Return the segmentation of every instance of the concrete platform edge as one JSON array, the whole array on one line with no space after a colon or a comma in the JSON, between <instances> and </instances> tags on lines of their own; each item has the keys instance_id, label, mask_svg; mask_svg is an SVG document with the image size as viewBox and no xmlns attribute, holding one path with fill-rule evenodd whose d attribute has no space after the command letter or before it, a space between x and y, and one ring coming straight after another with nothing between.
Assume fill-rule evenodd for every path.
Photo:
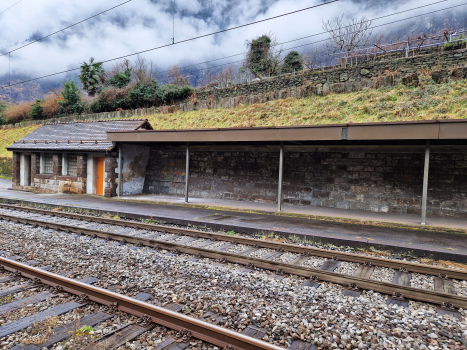
<instances>
[{"instance_id":1,"label":"concrete platform edge","mask_svg":"<svg viewBox=\"0 0 467 350\"><path fill-rule=\"evenodd\" d=\"M275 235L281 238L289 238L296 236L306 241L324 244L331 244L337 246L347 246L355 248L368 248L372 247L379 250L388 250L405 255L417 256L443 260L449 260L466 263L467 261L467 254L457 253L452 253L441 250L429 250L415 246L390 245L376 241L363 241L334 237L315 235L306 235L298 232L274 230L263 230L253 227L224 224L198 220L177 219L172 217L136 214L126 212L106 210L77 206L60 205L48 203L25 200L0 197L0 203L43 209L53 209L59 207L68 212L90 215L107 215L136 220L142 220L151 219L168 224L175 224L183 226L203 227L207 227L214 230L225 231L232 231L254 235Z\"/></svg>"}]
</instances>

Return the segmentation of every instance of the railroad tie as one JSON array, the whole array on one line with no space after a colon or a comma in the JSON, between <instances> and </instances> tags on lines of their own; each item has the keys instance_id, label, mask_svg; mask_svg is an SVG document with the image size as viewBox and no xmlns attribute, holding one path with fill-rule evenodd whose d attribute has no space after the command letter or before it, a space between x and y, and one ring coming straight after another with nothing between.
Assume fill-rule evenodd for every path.
<instances>
[{"instance_id":1,"label":"railroad tie","mask_svg":"<svg viewBox=\"0 0 467 350\"><path fill-rule=\"evenodd\" d=\"M74 321L66 325L53 329L51 337L45 342L41 344L37 345L33 344L27 345L20 344L10 349L11 350L41 350L45 347L46 349L70 337L74 330L78 329L82 326L93 326L106 320L113 317L113 315L110 315L99 310L98 312L88 315L80 319Z\"/></svg>"},{"instance_id":2,"label":"railroad tie","mask_svg":"<svg viewBox=\"0 0 467 350\"><path fill-rule=\"evenodd\" d=\"M266 330L253 325L248 325L242 332L242 334L258 339L262 339L267 332Z\"/></svg>"},{"instance_id":3,"label":"railroad tie","mask_svg":"<svg viewBox=\"0 0 467 350\"><path fill-rule=\"evenodd\" d=\"M369 279L375 268L375 267L370 264L360 264L354 274L355 277ZM353 286L355 287L352 290L350 287L343 290L342 292L344 296L352 297L356 298L360 296L362 292L363 291L359 290L357 286Z\"/></svg>"},{"instance_id":4,"label":"railroad tie","mask_svg":"<svg viewBox=\"0 0 467 350\"><path fill-rule=\"evenodd\" d=\"M331 259L326 261L318 268L321 270L332 272L337 268L340 263L340 261Z\"/></svg>"},{"instance_id":5,"label":"railroad tie","mask_svg":"<svg viewBox=\"0 0 467 350\"><path fill-rule=\"evenodd\" d=\"M411 273L408 272L403 270L396 270L394 275L393 284L396 284L410 287ZM403 296L398 296L394 297L393 295L393 298L388 298L386 302L388 305L393 304L395 304L399 306L408 307L408 301L404 300L403 301Z\"/></svg>"},{"instance_id":6,"label":"railroad tie","mask_svg":"<svg viewBox=\"0 0 467 350\"><path fill-rule=\"evenodd\" d=\"M296 258L296 259L289 263L292 265L302 265L305 261L309 259L310 257L306 255L301 255Z\"/></svg>"},{"instance_id":7,"label":"railroad tie","mask_svg":"<svg viewBox=\"0 0 467 350\"><path fill-rule=\"evenodd\" d=\"M261 249L262 248L256 247L251 247L239 253L239 255L246 256L247 256Z\"/></svg>"},{"instance_id":8,"label":"railroad tie","mask_svg":"<svg viewBox=\"0 0 467 350\"><path fill-rule=\"evenodd\" d=\"M224 317L222 315L214 313L210 311L207 311L201 318L200 316L200 320L217 325L220 325L225 322L223 322Z\"/></svg>"},{"instance_id":9,"label":"railroad tie","mask_svg":"<svg viewBox=\"0 0 467 350\"><path fill-rule=\"evenodd\" d=\"M101 346L107 350L111 350L116 349L121 346L144 333L152 329L156 325L153 323L149 323L148 325L144 325L132 324L124 326L106 335L98 340L93 344L86 348L86 350L91 350Z\"/></svg>"},{"instance_id":10,"label":"railroad tie","mask_svg":"<svg viewBox=\"0 0 467 350\"><path fill-rule=\"evenodd\" d=\"M273 260L280 257L280 256L284 254L284 252L279 251L275 251L260 257L261 259L266 260Z\"/></svg>"},{"instance_id":11,"label":"railroad tie","mask_svg":"<svg viewBox=\"0 0 467 350\"><path fill-rule=\"evenodd\" d=\"M79 281L83 283L89 284L93 284L99 281L99 279L94 277L85 277L79 280Z\"/></svg>"},{"instance_id":12,"label":"railroad tie","mask_svg":"<svg viewBox=\"0 0 467 350\"><path fill-rule=\"evenodd\" d=\"M156 346L156 350L183 350L190 346L190 342L189 341L185 342L179 342L177 341L179 340L174 337L170 337L162 342Z\"/></svg>"},{"instance_id":13,"label":"railroad tie","mask_svg":"<svg viewBox=\"0 0 467 350\"><path fill-rule=\"evenodd\" d=\"M21 284L23 285L18 285L14 286L4 289L0 290L0 297L2 297L17 293L28 289L35 288L36 286L32 284Z\"/></svg>"},{"instance_id":14,"label":"railroad tie","mask_svg":"<svg viewBox=\"0 0 467 350\"><path fill-rule=\"evenodd\" d=\"M26 317L22 318L0 327L0 339L6 336L16 332L33 325L34 324L42 321L50 317L58 316L85 305L74 301L70 301L63 304L58 305L48 309Z\"/></svg>"},{"instance_id":15,"label":"railroad tie","mask_svg":"<svg viewBox=\"0 0 467 350\"><path fill-rule=\"evenodd\" d=\"M95 348L95 345L102 345L107 350L116 349L147 331L152 329L156 325L149 321L144 321L142 322L136 323L123 326L116 330L104 336L97 340L95 344L91 345L88 349L90 350ZM154 297L148 293L139 293L132 298L142 301L146 301Z\"/></svg>"},{"instance_id":16,"label":"railroad tie","mask_svg":"<svg viewBox=\"0 0 467 350\"><path fill-rule=\"evenodd\" d=\"M457 291L454 285L454 281L450 279L445 278L441 277L434 277L434 289L435 291L449 294L453 295L457 295ZM462 320L462 315L456 310L446 307L437 306L437 312L441 315L449 315L457 318Z\"/></svg>"},{"instance_id":17,"label":"railroad tie","mask_svg":"<svg viewBox=\"0 0 467 350\"><path fill-rule=\"evenodd\" d=\"M0 316L1 316L7 313L15 310L20 309L28 305L37 303L45 300L53 295L49 292L47 291L45 292L39 293L28 297L11 302L6 304L0 305Z\"/></svg>"},{"instance_id":18,"label":"railroad tie","mask_svg":"<svg viewBox=\"0 0 467 350\"><path fill-rule=\"evenodd\" d=\"M316 345L306 342L304 342L300 340L294 340L292 344L288 349L289 350L316 350L318 349Z\"/></svg>"},{"instance_id":19,"label":"railroad tie","mask_svg":"<svg viewBox=\"0 0 467 350\"><path fill-rule=\"evenodd\" d=\"M187 237L183 239L178 242L178 244L180 244L184 245L196 240L198 240L198 238L192 237Z\"/></svg>"}]
</instances>

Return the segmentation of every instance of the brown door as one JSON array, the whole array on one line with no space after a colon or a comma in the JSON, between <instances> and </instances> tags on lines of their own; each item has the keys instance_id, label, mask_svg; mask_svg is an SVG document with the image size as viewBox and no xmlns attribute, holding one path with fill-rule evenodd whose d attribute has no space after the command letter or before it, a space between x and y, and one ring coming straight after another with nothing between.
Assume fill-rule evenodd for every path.
<instances>
[{"instance_id":1,"label":"brown door","mask_svg":"<svg viewBox=\"0 0 467 350\"><path fill-rule=\"evenodd\" d=\"M99 157L95 159L97 159L96 176L96 194L99 195L103 195L104 193L104 159L103 157Z\"/></svg>"}]
</instances>

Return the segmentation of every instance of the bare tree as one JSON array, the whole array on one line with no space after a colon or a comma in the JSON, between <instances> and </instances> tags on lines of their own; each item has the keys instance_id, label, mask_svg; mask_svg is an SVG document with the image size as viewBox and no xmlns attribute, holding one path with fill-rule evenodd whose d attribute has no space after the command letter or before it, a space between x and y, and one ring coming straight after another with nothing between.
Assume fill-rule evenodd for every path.
<instances>
[{"instance_id":1,"label":"bare tree","mask_svg":"<svg viewBox=\"0 0 467 350\"><path fill-rule=\"evenodd\" d=\"M302 53L302 59L304 67L311 70L315 68L316 68L317 65L320 58L321 53L320 48L316 47L315 48L311 48L306 50Z\"/></svg>"},{"instance_id":2,"label":"bare tree","mask_svg":"<svg viewBox=\"0 0 467 350\"><path fill-rule=\"evenodd\" d=\"M180 86L187 85L191 85L191 84L187 76L183 75L178 65L174 65L170 67L169 67L167 71L167 82L170 84L174 84Z\"/></svg>"},{"instance_id":3,"label":"bare tree","mask_svg":"<svg viewBox=\"0 0 467 350\"><path fill-rule=\"evenodd\" d=\"M373 31L372 30L372 21L363 16L360 18L352 18L346 23L344 19L344 15L337 17L333 20L323 21L323 29L329 34L330 40L326 43L327 48L331 50L331 52L339 52L341 61L344 52L347 56L356 49L368 45L372 38Z\"/></svg>"},{"instance_id":4,"label":"bare tree","mask_svg":"<svg viewBox=\"0 0 467 350\"><path fill-rule=\"evenodd\" d=\"M152 79L156 79L158 76L158 69L157 64L152 61L142 57L138 55L135 60L132 66L133 80L140 82L146 81Z\"/></svg>"}]
</instances>

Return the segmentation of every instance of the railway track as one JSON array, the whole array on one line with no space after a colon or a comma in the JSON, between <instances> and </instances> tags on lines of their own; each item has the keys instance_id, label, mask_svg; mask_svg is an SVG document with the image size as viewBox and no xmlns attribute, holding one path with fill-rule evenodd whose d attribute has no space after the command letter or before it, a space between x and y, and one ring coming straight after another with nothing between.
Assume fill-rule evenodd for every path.
<instances>
[{"instance_id":1,"label":"railway track","mask_svg":"<svg viewBox=\"0 0 467 350\"><path fill-rule=\"evenodd\" d=\"M254 239L172 227L59 212L1 204L0 219L82 235L152 248L193 255L199 258L208 258L245 265L247 270L255 267L275 271L278 277L284 274L292 274L311 278L305 285L316 288L320 281L340 284L348 287L343 293L352 296L358 296L362 290L371 290L390 295L393 299L389 302L404 305L409 300L423 301L441 306L439 312L455 315L455 308L467 309L467 297L458 295L454 287L454 280L467 281L467 271L426 265L415 263L322 249ZM432 290L410 287L411 273L433 276ZM394 276L392 283L375 280L370 277L376 267L394 269ZM351 275L335 272L341 262L348 262L359 265ZM322 265L317 268L306 266L306 261L314 256L326 259ZM254 257L260 250L267 250L267 254ZM280 258L287 254L292 256L289 261ZM240 245L245 247L239 251L232 252ZM199 245L192 244L201 241ZM216 246L208 250L209 246Z\"/></svg>"},{"instance_id":2,"label":"railway track","mask_svg":"<svg viewBox=\"0 0 467 350\"><path fill-rule=\"evenodd\" d=\"M140 293L135 297L130 297L97 287L85 282L65 277L59 274L48 272L46 267L38 268L6 258L0 257L0 266L3 272L8 271L14 274L0 278L0 285L18 278L30 278L29 283L8 288L0 289L1 298L43 284L53 287L47 291L42 291L26 298L5 304L0 304L0 316L30 304L33 304L59 293L68 293L78 296L73 300L69 301L27 317L19 319L0 327L0 338L29 327L49 317L57 316L81 307L91 301L105 306L102 310L87 316L83 319L81 325L93 325L111 318L118 310L138 317L138 321L122 326L115 332L95 341L99 349L115 349L146 332L151 331L156 324L179 332L175 336L167 339L155 348L162 350L181 350L190 346L190 339L195 338L230 350L237 349L251 350L256 349L278 350L282 348L247 335L230 330L195 318L189 317L177 312L145 302L151 297L146 293ZM42 344L18 345L11 349L18 350L39 350L45 347L49 347L69 337L73 328L72 324L56 328L49 339L45 339ZM85 349L94 349L91 345Z\"/></svg>"}]
</instances>

